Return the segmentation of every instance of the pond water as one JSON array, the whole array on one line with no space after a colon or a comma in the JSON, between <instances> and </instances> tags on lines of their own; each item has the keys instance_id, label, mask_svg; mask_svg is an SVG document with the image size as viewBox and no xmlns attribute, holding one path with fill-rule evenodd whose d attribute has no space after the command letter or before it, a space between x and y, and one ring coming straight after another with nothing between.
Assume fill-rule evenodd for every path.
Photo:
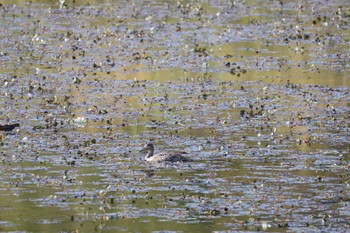
<instances>
[{"instance_id":1,"label":"pond water","mask_svg":"<svg viewBox=\"0 0 350 233\"><path fill-rule=\"evenodd\" d=\"M2 160L0 171L0 232L234 232L238 231L301 232L325 231L346 232L350 227L350 135L350 4L347 0L311 1L181 1L19 1L1 0L0 5L0 68L0 124L19 123L20 127L13 131L0 133L0 153ZM151 140L158 151L183 151L192 162L169 164L147 164L139 150Z\"/></svg>"}]
</instances>

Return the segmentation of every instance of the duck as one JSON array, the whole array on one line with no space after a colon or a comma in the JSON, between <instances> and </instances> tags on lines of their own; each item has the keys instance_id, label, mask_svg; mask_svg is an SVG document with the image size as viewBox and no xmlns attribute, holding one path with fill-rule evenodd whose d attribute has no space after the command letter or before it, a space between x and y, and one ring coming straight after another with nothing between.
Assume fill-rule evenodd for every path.
<instances>
[{"instance_id":1,"label":"duck","mask_svg":"<svg viewBox=\"0 0 350 233\"><path fill-rule=\"evenodd\" d=\"M181 153L175 153L161 152L157 154L154 154L154 146L152 143L148 143L139 151L141 152L148 151L148 152L145 158L145 161L151 163L159 163L172 162L170 163L177 162L186 162L190 161L190 160L182 156Z\"/></svg>"},{"instance_id":2,"label":"duck","mask_svg":"<svg viewBox=\"0 0 350 233\"><path fill-rule=\"evenodd\" d=\"M8 124L0 125L0 131L11 131L15 128L20 126L20 124L16 123L14 124Z\"/></svg>"}]
</instances>

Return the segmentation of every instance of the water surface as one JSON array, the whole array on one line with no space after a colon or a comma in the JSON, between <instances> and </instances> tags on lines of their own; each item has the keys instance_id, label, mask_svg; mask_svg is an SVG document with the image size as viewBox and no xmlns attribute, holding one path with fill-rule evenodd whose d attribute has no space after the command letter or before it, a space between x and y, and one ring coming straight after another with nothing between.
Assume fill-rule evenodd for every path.
<instances>
[{"instance_id":1,"label":"water surface","mask_svg":"<svg viewBox=\"0 0 350 233\"><path fill-rule=\"evenodd\" d=\"M21 123L20 129L0 135L0 152L2 156L0 196L0 231L24 232L205 232L266 231L277 232L333 231L346 232L350 225L349 200L349 96L350 78L349 33L350 5L346 0L330 1L321 5L317 0L304 3L289 1L196 1L188 2L166 1L147 2L141 1L30 1L1 1L0 18L1 70L0 90L1 122ZM157 150L185 151L192 162L183 164L147 165L139 151L147 141L153 141Z\"/></svg>"}]
</instances>

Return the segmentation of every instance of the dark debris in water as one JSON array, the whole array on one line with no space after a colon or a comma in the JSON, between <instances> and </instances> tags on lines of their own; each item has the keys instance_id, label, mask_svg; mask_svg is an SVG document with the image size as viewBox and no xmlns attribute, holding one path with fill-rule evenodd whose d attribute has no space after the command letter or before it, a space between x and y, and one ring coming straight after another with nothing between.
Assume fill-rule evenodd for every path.
<instances>
[{"instance_id":1,"label":"dark debris in water","mask_svg":"<svg viewBox=\"0 0 350 233\"><path fill-rule=\"evenodd\" d=\"M350 91L349 86L349 10L345 1L320 3L315 1L300 3L273 0L265 4L243 1L174 3L159 1L153 3L129 2L107 3L58 1L50 3L35 1L14 5L6 0L0 4L1 44L0 102L1 106L0 125L0 132L1 182L1 231L40 231L45 227L48 231L115 232L120 231L137 232L141 229L152 231L251 231L344 231L350 227L349 196ZM148 165L138 151L146 141L153 141L159 150L184 151L191 162L183 164Z\"/></svg>"}]
</instances>

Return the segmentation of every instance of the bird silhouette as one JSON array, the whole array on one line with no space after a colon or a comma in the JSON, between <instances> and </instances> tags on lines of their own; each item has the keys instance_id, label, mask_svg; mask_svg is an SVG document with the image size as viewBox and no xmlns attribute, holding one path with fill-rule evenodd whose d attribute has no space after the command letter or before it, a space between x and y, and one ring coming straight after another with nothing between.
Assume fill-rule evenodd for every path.
<instances>
[{"instance_id":1,"label":"bird silhouette","mask_svg":"<svg viewBox=\"0 0 350 233\"><path fill-rule=\"evenodd\" d=\"M20 126L20 124L16 123L14 124L8 124L0 125L0 131L11 131L15 128Z\"/></svg>"}]
</instances>

